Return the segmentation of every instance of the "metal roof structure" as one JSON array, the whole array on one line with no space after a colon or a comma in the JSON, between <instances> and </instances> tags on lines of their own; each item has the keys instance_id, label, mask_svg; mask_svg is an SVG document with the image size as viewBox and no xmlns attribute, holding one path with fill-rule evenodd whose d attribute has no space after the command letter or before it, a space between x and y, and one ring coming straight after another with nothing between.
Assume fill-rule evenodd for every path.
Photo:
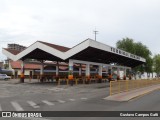
<instances>
[{"instance_id":1,"label":"metal roof structure","mask_svg":"<svg viewBox=\"0 0 160 120\"><path fill-rule=\"evenodd\" d=\"M34 43L24 50L22 51L13 51L9 49L3 48L2 52L9 58L15 61L20 60L31 59L44 60L57 61L68 62L70 58L71 59L80 60L85 61L94 62L107 64L116 63L120 65L131 67L133 67L137 66L146 62L147 61L143 58L139 56L134 55L125 51L109 46L99 42L95 41L91 39L88 39L71 48L69 48L53 44L40 41L38 41Z\"/></svg>"}]
</instances>

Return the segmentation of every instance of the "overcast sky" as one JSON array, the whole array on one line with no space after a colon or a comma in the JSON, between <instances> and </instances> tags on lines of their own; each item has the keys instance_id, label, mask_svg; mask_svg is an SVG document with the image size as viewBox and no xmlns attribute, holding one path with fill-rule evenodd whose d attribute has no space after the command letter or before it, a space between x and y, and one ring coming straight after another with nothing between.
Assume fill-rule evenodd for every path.
<instances>
[{"instance_id":1,"label":"overcast sky","mask_svg":"<svg viewBox=\"0 0 160 120\"><path fill-rule=\"evenodd\" d=\"M7 43L13 43L22 44L28 46L38 40L49 42L69 47L71 47L88 38L94 39L93 30L98 29L99 33L96 40L111 46L115 46L116 42L121 39L127 37L134 39L136 42L139 41L149 47L153 54L157 54L160 53L160 0L0 0L0 49L7 47ZM1 52L0 55L0 61L6 58Z\"/></svg>"}]
</instances>

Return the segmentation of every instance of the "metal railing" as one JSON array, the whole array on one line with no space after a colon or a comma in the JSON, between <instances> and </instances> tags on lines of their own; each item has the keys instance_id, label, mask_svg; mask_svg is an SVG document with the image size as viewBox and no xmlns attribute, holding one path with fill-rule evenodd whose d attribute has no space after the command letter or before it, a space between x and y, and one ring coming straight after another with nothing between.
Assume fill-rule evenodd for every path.
<instances>
[{"instance_id":1,"label":"metal railing","mask_svg":"<svg viewBox=\"0 0 160 120\"><path fill-rule=\"evenodd\" d=\"M141 88L150 86L158 84L160 84L160 79L156 80L156 79L151 80L147 79L148 80L125 80L111 81L110 84L110 95L119 94L117 93L126 92L132 90Z\"/></svg>"},{"instance_id":2,"label":"metal railing","mask_svg":"<svg viewBox=\"0 0 160 120\"><path fill-rule=\"evenodd\" d=\"M43 78L43 82L49 82L49 81L53 82L53 80L56 84L57 82L57 85L66 85L64 84L68 85L70 82L71 81L67 78L69 77L58 77L58 79L54 76L48 75L44 75ZM90 80L87 80L85 76L81 77L74 77L73 80L73 84L77 85L80 84L85 84L96 83L100 82L97 80L99 79L95 77L91 77ZM107 78L102 78L101 82L103 83L107 82ZM42 82L41 81L40 79L41 79L40 75L37 76L38 82ZM32 80L30 79L29 79L30 81Z\"/></svg>"}]
</instances>

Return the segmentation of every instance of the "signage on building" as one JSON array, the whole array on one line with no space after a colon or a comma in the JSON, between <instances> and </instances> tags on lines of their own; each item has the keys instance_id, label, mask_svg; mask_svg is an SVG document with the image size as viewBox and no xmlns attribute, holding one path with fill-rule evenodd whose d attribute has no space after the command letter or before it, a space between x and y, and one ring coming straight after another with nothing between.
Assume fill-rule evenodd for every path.
<instances>
[{"instance_id":1,"label":"signage on building","mask_svg":"<svg viewBox=\"0 0 160 120\"><path fill-rule=\"evenodd\" d=\"M111 47L111 52L121 55L131 58L138 60L140 60L140 57L136 55L134 55L132 54L119 49Z\"/></svg>"}]
</instances>

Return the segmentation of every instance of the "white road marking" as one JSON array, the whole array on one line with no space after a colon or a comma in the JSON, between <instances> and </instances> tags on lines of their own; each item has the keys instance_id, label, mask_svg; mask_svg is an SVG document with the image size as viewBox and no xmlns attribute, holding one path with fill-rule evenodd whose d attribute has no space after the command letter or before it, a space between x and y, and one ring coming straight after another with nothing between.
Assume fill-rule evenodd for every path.
<instances>
[{"instance_id":1,"label":"white road marking","mask_svg":"<svg viewBox=\"0 0 160 120\"><path fill-rule=\"evenodd\" d=\"M51 106L52 105L56 105L51 102L44 100L41 101L46 104Z\"/></svg>"},{"instance_id":2,"label":"white road marking","mask_svg":"<svg viewBox=\"0 0 160 120\"><path fill-rule=\"evenodd\" d=\"M40 106L39 106L35 103L32 101L27 101L28 104L34 108L40 108Z\"/></svg>"},{"instance_id":3,"label":"white road marking","mask_svg":"<svg viewBox=\"0 0 160 120\"><path fill-rule=\"evenodd\" d=\"M67 90L68 89L60 88L56 87L56 88L49 89L47 90L52 90L56 92L61 91Z\"/></svg>"},{"instance_id":4,"label":"white road marking","mask_svg":"<svg viewBox=\"0 0 160 120\"><path fill-rule=\"evenodd\" d=\"M56 100L60 103L65 103L67 101L60 100Z\"/></svg>"},{"instance_id":5,"label":"white road marking","mask_svg":"<svg viewBox=\"0 0 160 120\"><path fill-rule=\"evenodd\" d=\"M2 108L0 104L0 111L2 111Z\"/></svg>"},{"instance_id":6,"label":"white road marking","mask_svg":"<svg viewBox=\"0 0 160 120\"><path fill-rule=\"evenodd\" d=\"M14 107L16 111L24 111L24 110L17 102L13 101L11 103L13 107Z\"/></svg>"},{"instance_id":7,"label":"white road marking","mask_svg":"<svg viewBox=\"0 0 160 120\"><path fill-rule=\"evenodd\" d=\"M75 101L75 99L68 99L71 101Z\"/></svg>"},{"instance_id":8,"label":"white road marking","mask_svg":"<svg viewBox=\"0 0 160 120\"><path fill-rule=\"evenodd\" d=\"M89 98L81 98L81 100L87 100Z\"/></svg>"}]
</instances>

